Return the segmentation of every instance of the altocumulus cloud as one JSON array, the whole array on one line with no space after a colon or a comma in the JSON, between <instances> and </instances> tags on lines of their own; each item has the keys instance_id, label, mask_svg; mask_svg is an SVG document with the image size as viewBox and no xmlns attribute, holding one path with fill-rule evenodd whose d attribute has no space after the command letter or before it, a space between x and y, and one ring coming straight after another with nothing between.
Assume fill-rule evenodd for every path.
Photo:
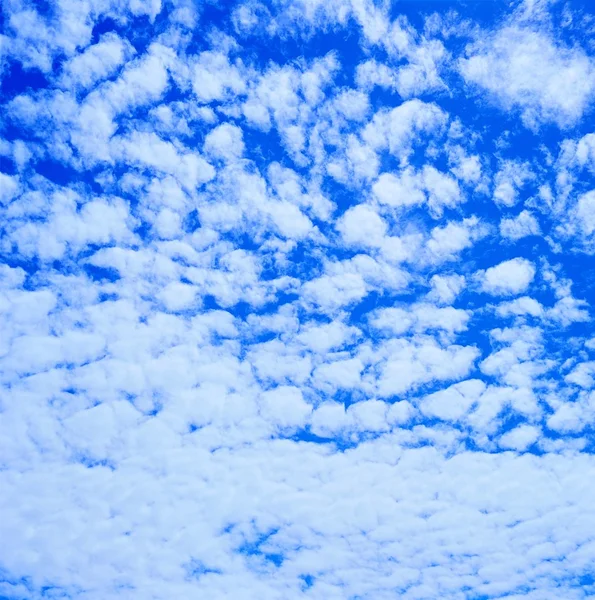
<instances>
[{"instance_id":1,"label":"altocumulus cloud","mask_svg":"<svg viewBox=\"0 0 595 600\"><path fill-rule=\"evenodd\" d=\"M592 22L587 2L438 3L359 0L200 3L188 0L7 0L3 6L0 135L0 599L161 600L176 598L287 600L581 599L595 594L595 339L591 308L595 243L595 134L592 130L595 75Z\"/></svg>"}]
</instances>

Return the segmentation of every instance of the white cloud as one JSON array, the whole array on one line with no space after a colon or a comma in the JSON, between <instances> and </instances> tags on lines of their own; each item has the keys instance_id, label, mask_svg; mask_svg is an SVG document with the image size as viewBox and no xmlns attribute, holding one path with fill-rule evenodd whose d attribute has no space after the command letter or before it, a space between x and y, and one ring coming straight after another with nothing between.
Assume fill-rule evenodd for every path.
<instances>
[{"instance_id":1,"label":"white cloud","mask_svg":"<svg viewBox=\"0 0 595 600\"><path fill-rule=\"evenodd\" d=\"M486 388L486 384L479 380L467 380L425 397L420 404L420 408L423 413L431 417L435 417L449 421L455 421L461 418L477 401Z\"/></svg>"},{"instance_id":2,"label":"white cloud","mask_svg":"<svg viewBox=\"0 0 595 600\"><path fill-rule=\"evenodd\" d=\"M286 428L289 427L302 427L305 423L312 409L304 400L301 390L299 388L288 386L280 386L262 394L261 405L261 414L276 427Z\"/></svg>"},{"instance_id":3,"label":"white cloud","mask_svg":"<svg viewBox=\"0 0 595 600\"><path fill-rule=\"evenodd\" d=\"M506 433L500 438L499 443L502 447L521 451L526 449L527 447L536 442L540 435L539 429L530 425L522 425Z\"/></svg>"},{"instance_id":4,"label":"white cloud","mask_svg":"<svg viewBox=\"0 0 595 600\"><path fill-rule=\"evenodd\" d=\"M117 129L114 119L121 114L146 105L159 99L168 87L169 83L168 65L170 67L173 59L171 50L156 43L150 46L146 54L138 59L130 62L115 81L107 81L97 87L85 97L84 101L69 118L74 126L70 136L70 140L87 161L112 161L109 145L110 139Z\"/></svg>"},{"instance_id":5,"label":"white cloud","mask_svg":"<svg viewBox=\"0 0 595 600\"><path fill-rule=\"evenodd\" d=\"M111 76L128 60L132 57L134 50L130 44L113 33L108 33L101 37L98 43L88 47L85 51L69 60L63 67L62 84L65 88L74 87L86 89L94 85L99 81Z\"/></svg>"},{"instance_id":6,"label":"white cloud","mask_svg":"<svg viewBox=\"0 0 595 600\"><path fill-rule=\"evenodd\" d=\"M335 362L323 364L316 369L313 374L313 380L315 385L324 390L350 389L359 387L360 383L360 377L364 366L360 360L356 358L354 359L340 360Z\"/></svg>"},{"instance_id":7,"label":"white cloud","mask_svg":"<svg viewBox=\"0 0 595 600\"><path fill-rule=\"evenodd\" d=\"M457 178L467 184L479 183L482 176L482 167L480 158L477 155L467 156L461 148L458 152L455 151L451 154L450 159L454 164L451 168L451 170Z\"/></svg>"},{"instance_id":8,"label":"white cloud","mask_svg":"<svg viewBox=\"0 0 595 600\"><path fill-rule=\"evenodd\" d=\"M577 215L577 223L579 227L585 235L590 236L595 230L595 191L591 191L584 194L578 199L576 217Z\"/></svg>"},{"instance_id":9,"label":"white cloud","mask_svg":"<svg viewBox=\"0 0 595 600\"><path fill-rule=\"evenodd\" d=\"M334 106L338 113L339 113L349 120L356 121L363 121L366 117L370 109L370 102L367 94L353 90L346 90L338 95L334 101Z\"/></svg>"},{"instance_id":10,"label":"white cloud","mask_svg":"<svg viewBox=\"0 0 595 600\"><path fill-rule=\"evenodd\" d=\"M215 100L222 100L230 96L242 94L246 89L246 83L239 66L230 62L228 56L222 53L213 51L207 51L200 54L193 70L192 87L199 101L206 103Z\"/></svg>"},{"instance_id":11,"label":"white cloud","mask_svg":"<svg viewBox=\"0 0 595 600\"><path fill-rule=\"evenodd\" d=\"M340 403L331 401L322 404L313 412L311 420L311 426L313 433L322 437L332 438L346 426L346 417L344 405Z\"/></svg>"},{"instance_id":12,"label":"white cloud","mask_svg":"<svg viewBox=\"0 0 595 600\"><path fill-rule=\"evenodd\" d=\"M375 150L382 150L386 149L406 164L413 147L424 134L430 135L434 133L439 133L448 120L448 115L435 104L425 103L416 99L407 101L390 111L383 110L376 113L370 123L363 129L362 138L365 143Z\"/></svg>"},{"instance_id":13,"label":"white cloud","mask_svg":"<svg viewBox=\"0 0 595 600\"><path fill-rule=\"evenodd\" d=\"M529 315L535 317L541 317L544 313L544 308L539 302L532 298L527 296L523 296L514 300L500 303L497 307L497 313L501 316L505 317L511 315Z\"/></svg>"},{"instance_id":14,"label":"white cloud","mask_svg":"<svg viewBox=\"0 0 595 600\"><path fill-rule=\"evenodd\" d=\"M371 291L377 289L384 289L398 291L405 289L409 282L409 277L405 271L389 264L378 261L367 255L359 254L349 260L326 263L325 274L305 282L302 289L303 293L302 299L309 305L315 306L322 311L331 313L351 303L362 299Z\"/></svg>"},{"instance_id":15,"label":"white cloud","mask_svg":"<svg viewBox=\"0 0 595 600\"><path fill-rule=\"evenodd\" d=\"M381 373L378 383L378 394L382 397L400 396L422 384L432 381L447 381L464 377L471 369L479 353L475 347L451 345L443 349L431 339L412 340L394 339L386 343L382 348L382 352L386 357L381 366Z\"/></svg>"},{"instance_id":16,"label":"white cloud","mask_svg":"<svg viewBox=\"0 0 595 600\"><path fill-rule=\"evenodd\" d=\"M427 297L430 299L445 304L452 304L455 299L464 288L467 279L461 275L453 274L451 275L433 275L430 280L431 290Z\"/></svg>"},{"instance_id":17,"label":"white cloud","mask_svg":"<svg viewBox=\"0 0 595 600\"><path fill-rule=\"evenodd\" d=\"M372 189L375 196L380 203L395 207L406 207L419 205L427 201L430 212L435 216L441 216L444 208L453 208L465 200L462 195L456 180L426 164L421 173L415 173L411 167L404 169L398 176L392 173L382 173L374 185Z\"/></svg>"},{"instance_id":18,"label":"white cloud","mask_svg":"<svg viewBox=\"0 0 595 600\"><path fill-rule=\"evenodd\" d=\"M382 173L372 188L374 194L376 198L380 203L396 207L405 207L419 205L426 201L426 196L422 178L413 171L411 167L407 167L397 176L391 173Z\"/></svg>"},{"instance_id":19,"label":"white cloud","mask_svg":"<svg viewBox=\"0 0 595 600\"><path fill-rule=\"evenodd\" d=\"M198 291L196 287L191 285L180 282L173 282L169 284L161 291L159 295L168 310L174 311L186 309L195 306L196 298Z\"/></svg>"},{"instance_id":20,"label":"white cloud","mask_svg":"<svg viewBox=\"0 0 595 600\"><path fill-rule=\"evenodd\" d=\"M439 308L431 304L421 303L404 308L386 308L373 311L370 315L370 323L374 328L398 335L410 330L418 332L425 332L429 330L440 330L450 333L464 331L470 316L470 312L452 307Z\"/></svg>"},{"instance_id":21,"label":"white cloud","mask_svg":"<svg viewBox=\"0 0 595 600\"><path fill-rule=\"evenodd\" d=\"M573 432L582 430L586 425L584 417L584 407L579 403L564 403L547 419L547 426L554 431L563 432Z\"/></svg>"},{"instance_id":22,"label":"white cloud","mask_svg":"<svg viewBox=\"0 0 595 600\"><path fill-rule=\"evenodd\" d=\"M342 217L337 224L337 228L346 244L362 247L377 247L381 245L387 230L386 223L371 207L361 204L349 209Z\"/></svg>"},{"instance_id":23,"label":"white cloud","mask_svg":"<svg viewBox=\"0 0 595 600\"><path fill-rule=\"evenodd\" d=\"M358 86L366 90L370 90L377 86L390 89L396 87L396 77L393 69L384 64L372 59L358 64L356 71L356 82Z\"/></svg>"},{"instance_id":24,"label":"white cloud","mask_svg":"<svg viewBox=\"0 0 595 600\"><path fill-rule=\"evenodd\" d=\"M472 45L468 52L469 57L460 61L460 70L466 80L488 91L501 102L505 108L518 108L526 125L532 127L541 122L553 122L562 127L567 127L578 121L588 109L595 92L595 68L589 57L578 47L570 48L552 39L545 33L535 29L507 26L488 36L486 40Z\"/></svg>"},{"instance_id":25,"label":"white cloud","mask_svg":"<svg viewBox=\"0 0 595 600\"><path fill-rule=\"evenodd\" d=\"M6 204L13 198L17 195L19 188L19 182L17 177L8 175L4 173L0 173L0 203Z\"/></svg>"},{"instance_id":26,"label":"white cloud","mask_svg":"<svg viewBox=\"0 0 595 600\"><path fill-rule=\"evenodd\" d=\"M480 274L481 282L481 287L484 292L494 295L509 295L518 294L524 292L533 280L535 273L535 268L531 262L522 258L515 258L501 263L493 267L488 268L486 271Z\"/></svg>"},{"instance_id":27,"label":"white cloud","mask_svg":"<svg viewBox=\"0 0 595 600\"><path fill-rule=\"evenodd\" d=\"M139 163L175 176L182 185L191 190L203 183L211 180L215 175L215 169L203 158L194 152L181 152L170 142L164 141L154 133L146 134L135 131L129 138L113 138L112 143L112 154L120 160L132 163Z\"/></svg>"},{"instance_id":28,"label":"white cloud","mask_svg":"<svg viewBox=\"0 0 595 600\"><path fill-rule=\"evenodd\" d=\"M455 259L460 252L472 246L477 240L482 238L485 234L485 229L477 217L470 217L460 222L450 222L442 227L435 227L431 232L431 236L427 243L427 260L433 263L437 263Z\"/></svg>"},{"instance_id":29,"label":"white cloud","mask_svg":"<svg viewBox=\"0 0 595 600\"><path fill-rule=\"evenodd\" d=\"M515 241L527 236L538 235L540 234L540 228L537 220L529 211L523 210L517 217L508 219L505 218L500 221L500 233L502 237Z\"/></svg>"},{"instance_id":30,"label":"white cloud","mask_svg":"<svg viewBox=\"0 0 595 600\"><path fill-rule=\"evenodd\" d=\"M205 152L212 155L217 158L229 160L240 158L244 151L244 146L242 130L238 127L227 123L220 125L208 133L205 139L204 148Z\"/></svg>"},{"instance_id":31,"label":"white cloud","mask_svg":"<svg viewBox=\"0 0 595 600\"><path fill-rule=\"evenodd\" d=\"M496 203L507 207L512 207L518 202L518 193L528 181L534 179L534 175L527 163L523 163L516 161L507 160L503 162L500 169L493 180L495 185L493 198Z\"/></svg>"},{"instance_id":32,"label":"white cloud","mask_svg":"<svg viewBox=\"0 0 595 600\"><path fill-rule=\"evenodd\" d=\"M462 196L456 180L440 172L433 167L425 165L423 172L423 178L425 187L428 193L428 202L431 212L439 217L442 213L444 208L453 208L465 199Z\"/></svg>"},{"instance_id":33,"label":"white cloud","mask_svg":"<svg viewBox=\"0 0 595 600\"><path fill-rule=\"evenodd\" d=\"M30 258L39 257L42 261L60 259L67 253L77 254L90 244L130 243L135 239L131 230L136 220L129 214L129 206L122 199L116 198L109 199L97 198L89 201L79 208L80 197L72 193L57 193L52 197L51 209L43 219L18 225L11 233L9 237L23 255Z\"/></svg>"},{"instance_id":34,"label":"white cloud","mask_svg":"<svg viewBox=\"0 0 595 600\"><path fill-rule=\"evenodd\" d=\"M334 348L340 347L347 343L351 342L361 334L360 330L356 327L348 326L339 321L332 321L331 323L319 325L314 323L310 323L300 328L300 332L295 338L300 342L315 352L322 353L326 353Z\"/></svg>"},{"instance_id":35,"label":"white cloud","mask_svg":"<svg viewBox=\"0 0 595 600\"><path fill-rule=\"evenodd\" d=\"M594 374L595 376L595 364L594 360L589 362L584 362L577 365L572 371L572 372L565 376L564 380L568 383L572 383L584 388L591 389L595 383Z\"/></svg>"},{"instance_id":36,"label":"white cloud","mask_svg":"<svg viewBox=\"0 0 595 600\"><path fill-rule=\"evenodd\" d=\"M347 411L347 416L352 420L354 429L366 432L381 432L389 429L386 419L388 405L384 402L372 399L350 405Z\"/></svg>"}]
</instances>

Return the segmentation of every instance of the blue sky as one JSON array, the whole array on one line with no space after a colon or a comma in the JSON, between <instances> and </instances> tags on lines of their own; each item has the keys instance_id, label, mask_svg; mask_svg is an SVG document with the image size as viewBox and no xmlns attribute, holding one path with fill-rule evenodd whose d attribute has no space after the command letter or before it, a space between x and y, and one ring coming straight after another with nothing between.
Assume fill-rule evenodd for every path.
<instances>
[{"instance_id":1,"label":"blue sky","mask_svg":"<svg viewBox=\"0 0 595 600\"><path fill-rule=\"evenodd\" d=\"M298 0L267 3L117 0L3 1L1 15L0 144L0 599L163 600L182 598L285 600L581 599L595 594L595 444L595 334L593 323L595 228L595 18L588 2Z\"/></svg>"}]
</instances>

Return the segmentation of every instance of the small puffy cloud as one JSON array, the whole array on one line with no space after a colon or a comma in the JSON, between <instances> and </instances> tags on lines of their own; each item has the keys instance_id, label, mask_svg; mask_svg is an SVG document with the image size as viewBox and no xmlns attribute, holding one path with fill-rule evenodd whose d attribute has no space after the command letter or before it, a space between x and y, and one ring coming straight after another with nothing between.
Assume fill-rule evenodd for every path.
<instances>
[{"instance_id":1,"label":"small puffy cloud","mask_svg":"<svg viewBox=\"0 0 595 600\"><path fill-rule=\"evenodd\" d=\"M306 282L302 289L302 299L308 305L313 305L323 312L332 313L340 308L365 297L373 289L388 289L396 291L405 289L409 282L409 276L405 271L392 265L376 260L369 255L359 254L349 260L327 263L325 274Z\"/></svg>"},{"instance_id":2,"label":"small puffy cloud","mask_svg":"<svg viewBox=\"0 0 595 600\"><path fill-rule=\"evenodd\" d=\"M446 48L440 40L422 40L418 45L412 45L407 54L409 63L399 67L396 71L396 89L402 97L410 97L442 89L448 89L440 77L440 70L448 55Z\"/></svg>"},{"instance_id":3,"label":"small puffy cloud","mask_svg":"<svg viewBox=\"0 0 595 600\"><path fill-rule=\"evenodd\" d=\"M303 289L303 299L307 302L319 307L323 311L333 312L339 308L361 299L367 295L368 291L368 287L364 279L360 273L343 273L345 274L327 275L323 275L304 284Z\"/></svg>"},{"instance_id":4,"label":"small puffy cloud","mask_svg":"<svg viewBox=\"0 0 595 600\"><path fill-rule=\"evenodd\" d=\"M354 90L347 90L338 94L333 103L335 110L349 121L363 121L366 117L370 109L370 102L367 94Z\"/></svg>"},{"instance_id":5,"label":"small puffy cloud","mask_svg":"<svg viewBox=\"0 0 595 600\"><path fill-rule=\"evenodd\" d=\"M304 426L312 410L311 406L304 400L302 392L299 388L291 386L279 386L271 390L264 392L261 396L261 405L260 412L262 416L276 427L281 428L295 428Z\"/></svg>"},{"instance_id":6,"label":"small puffy cloud","mask_svg":"<svg viewBox=\"0 0 595 600\"><path fill-rule=\"evenodd\" d=\"M524 210L515 218L502 219L500 223L500 233L502 237L515 241L524 237L534 235L540 235L540 228L537 220L528 210Z\"/></svg>"},{"instance_id":7,"label":"small puffy cloud","mask_svg":"<svg viewBox=\"0 0 595 600\"><path fill-rule=\"evenodd\" d=\"M495 175L494 179L495 189L494 187L493 199L496 204L508 207L514 206L518 202L519 192L527 182L531 180L535 177L528 164L519 161L509 160L502 161L500 170Z\"/></svg>"},{"instance_id":8,"label":"small puffy cloud","mask_svg":"<svg viewBox=\"0 0 595 600\"><path fill-rule=\"evenodd\" d=\"M428 194L428 203L431 213L439 217L445 208L453 208L458 204L465 200L455 179L439 171L433 167L426 165L423 170L423 176L424 186Z\"/></svg>"},{"instance_id":9,"label":"small puffy cloud","mask_svg":"<svg viewBox=\"0 0 595 600\"><path fill-rule=\"evenodd\" d=\"M387 416L388 405L382 401L373 399L360 402L350 405L347 411L347 415L351 428L356 431L369 432L378 432L385 431L389 429L386 418Z\"/></svg>"},{"instance_id":10,"label":"small puffy cloud","mask_svg":"<svg viewBox=\"0 0 595 600\"><path fill-rule=\"evenodd\" d=\"M586 301L576 299L570 295L566 295L559 299L552 308L547 309L547 317L553 321L561 324L565 326L575 322L587 322L591 319Z\"/></svg>"},{"instance_id":11,"label":"small puffy cloud","mask_svg":"<svg viewBox=\"0 0 595 600\"><path fill-rule=\"evenodd\" d=\"M570 126L581 118L591 103L595 94L595 67L592 60L578 47L570 48L554 40L547 34L536 29L507 26L468 48L468 58L460 60L459 67L464 79L487 91L502 103L505 108L516 108L520 110L524 123L531 127L541 122L553 122L562 127Z\"/></svg>"},{"instance_id":12,"label":"small puffy cloud","mask_svg":"<svg viewBox=\"0 0 595 600\"><path fill-rule=\"evenodd\" d=\"M291 382L301 384L309 378L312 368L312 362L310 356L301 356L294 347L289 347L277 340L273 340L270 342L252 346L248 355L248 359L255 370L259 378L265 381L271 381L281 383Z\"/></svg>"},{"instance_id":13,"label":"small puffy cloud","mask_svg":"<svg viewBox=\"0 0 595 600\"><path fill-rule=\"evenodd\" d=\"M335 320L327 324L319 324L313 323L303 326L295 339L315 352L321 353L325 353L332 349L351 343L361 333L358 328L346 325L340 321Z\"/></svg>"},{"instance_id":14,"label":"small puffy cloud","mask_svg":"<svg viewBox=\"0 0 595 600\"><path fill-rule=\"evenodd\" d=\"M547 420L547 427L555 431L564 433L571 432L581 431L587 424L584 417L585 410L582 404L578 402L566 402L559 406L556 410Z\"/></svg>"},{"instance_id":15,"label":"small puffy cloud","mask_svg":"<svg viewBox=\"0 0 595 600\"><path fill-rule=\"evenodd\" d=\"M514 300L502 303L497 306L496 311L498 315L504 317L512 315L518 316L529 315L535 317L541 317L544 313L544 307L536 300L527 296L523 296Z\"/></svg>"},{"instance_id":16,"label":"small puffy cloud","mask_svg":"<svg viewBox=\"0 0 595 600\"><path fill-rule=\"evenodd\" d=\"M457 181L453 178L439 171L432 166L426 165L421 172L417 173L409 166L397 174L391 173L382 173L371 189L379 203L394 207L409 207L422 204L427 201L428 208L433 216L439 217L446 208L453 208L465 200L460 190Z\"/></svg>"},{"instance_id":17,"label":"small puffy cloud","mask_svg":"<svg viewBox=\"0 0 595 600\"><path fill-rule=\"evenodd\" d=\"M394 207L405 207L419 205L426 201L426 197L423 179L420 175L416 174L410 166L397 175L390 173L382 173L371 189L376 199L382 204Z\"/></svg>"},{"instance_id":18,"label":"small puffy cloud","mask_svg":"<svg viewBox=\"0 0 595 600\"><path fill-rule=\"evenodd\" d=\"M384 258L389 262L400 263L408 261L412 262L418 257L423 241L423 235L418 233L401 236L389 236L385 237L382 243L381 252Z\"/></svg>"},{"instance_id":19,"label":"small puffy cloud","mask_svg":"<svg viewBox=\"0 0 595 600\"><path fill-rule=\"evenodd\" d=\"M588 168L593 172L595 169L595 133L589 133L581 138L576 145L573 161L581 167Z\"/></svg>"},{"instance_id":20,"label":"small puffy cloud","mask_svg":"<svg viewBox=\"0 0 595 600\"><path fill-rule=\"evenodd\" d=\"M396 89L397 81L396 75L393 69L388 66L373 59L358 64L355 78L357 86L367 90L371 90L376 86L388 89Z\"/></svg>"},{"instance_id":21,"label":"small puffy cloud","mask_svg":"<svg viewBox=\"0 0 595 600\"><path fill-rule=\"evenodd\" d=\"M412 404L409 401L403 400L392 403L386 414L386 419L389 424L393 426L399 426L404 425L410 421L414 417L416 410Z\"/></svg>"},{"instance_id":22,"label":"small puffy cloud","mask_svg":"<svg viewBox=\"0 0 595 600\"><path fill-rule=\"evenodd\" d=\"M532 281L535 275L535 268L531 262L522 258L515 258L501 263L488 269L480 275L482 291L494 295L509 295L518 294L526 290Z\"/></svg>"},{"instance_id":23,"label":"small puffy cloud","mask_svg":"<svg viewBox=\"0 0 595 600\"><path fill-rule=\"evenodd\" d=\"M584 362L577 365L564 379L568 383L572 383L586 389L592 388L595 384L595 361L588 362Z\"/></svg>"},{"instance_id":24,"label":"small puffy cloud","mask_svg":"<svg viewBox=\"0 0 595 600\"><path fill-rule=\"evenodd\" d=\"M378 112L363 130L361 135L364 142L375 150L387 150L401 160L401 163L406 164L413 147L420 143L425 135L438 134L446 124L449 116L436 105L415 99L404 102L399 106L389 111L383 110Z\"/></svg>"},{"instance_id":25,"label":"small puffy cloud","mask_svg":"<svg viewBox=\"0 0 595 600\"><path fill-rule=\"evenodd\" d=\"M204 151L216 158L227 160L233 160L241 157L244 152L243 131L238 127L228 123L224 123L215 128L208 133L205 139L204 146Z\"/></svg>"},{"instance_id":26,"label":"small puffy cloud","mask_svg":"<svg viewBox=\"0 0 595 600\"><path fill-rule=\"evenodd\" d=\"M189 151L181 152L170 142L164 140L154 133L143 133L136 131L124 138L113 138L111 145L113 157L125 162L135 163L156 169L168 174L175 176L182 185L190 189L209 181L215 176L215 171L211 164L199 155Z\"/></svg>"},{"instance_id":27,"label":"small puffy cloud","mask_svg":"<svg viewBox=\"0 0 595 600\"><path fill-rule=\"evenodd\" d=\"M590 236L595 230L595 189L582 195L578 200L576 210L576 218L578 227L586 236Z\"/></svg>"},{"instance_id":28,"label":"small puffy cloud","mask_svg":"<svg viewBox=\"0 0 595 600\"><path fill-rule=\"evenodd\" d=\"M444 304L452 304L455 299L464 288L467 279L461 275L453 274L451 275L433 275L430 280L431 290L428 295L428 299Z\"/></svg>"},{"instance_id":29,"label":"small puffy cloud","mask_svg":"<svg viewBox=\"0 0 595 600\"><path fill-rule=\"evenodd\" d=\"M522 425L502 435L499 441L499 445L504 448L520 451L525 450L539 439L541 432L539 428L529 425Z\"/></svg>"},{"instance_id":30,"label":"small puffy cloud","mask_svg":"<svg viewBox=\"0 0 595 600\"><path fill-rule=\"evenodd\" d=\"M364 204L360 204L348 210L341 218L336 226L346 244L364 247L377 247L381 245L387 230L387 226L385 222L372 207Z\"/></svg>"},{"instance_id":31,"label":"small puffy cloud","mask_svg":"<svg viewBox=\"0 0 595 600\"><path fill-rule=\"evenodd\" d=\"M192 85L195 94L201 102L206 103L216 100L222 100L228 97L243 93L246 88L246 83L238 65L230 63L228 56L220 52L207 51L200 54L194 66Z\"/></svg>"},{"instance_id":32,"label":"small puffy cloud","mask_svg":"<svg viewBox=\"0 0 595 600\"><path fill-rule=\"evenodd\" d=\"M169 86L169 74L168 69L173 59L171 51L160 44L155 43L150 45L147 52L141 57L127 64L115 81L107 81L101 84L85 97L84 101L78 108L78 114L73 118L75 126L69 137L79 151L83 153L86 159L91 161L102 160L110 161L112 157L109 154L109 139L116 131L117 127L114 121L119 115L154 102L160 98Z\"/></svg>"},{"instance_id":33,"label":"small puffy cloud","mask_svg":"<svg viewBox=\"0 0 595 600\"><path fill-rule=\"evenodd\" d=\"M397 338L387 342L383 349L387 356L381 370L381 375L378 381L378 394L382 397L399 396L425 383L432 382L455 380L466 376L472 367L479 354L477 347L453 345L442 348L432 340L424 338L420 340L415 339L411 341Z\"/></svg>"},{"instance_id":34,"label":"small puffy cloud","mask_svg":"<svg viewBox=\"0 0 595 600\"><path fill-rule=\"evenodd\" d=\"M474 184L479 182L482 176L482 168L480 158L476 155L468 156L462 151L458 152L453 152L450 157L451 161L455 164L451 168L451 170L455 176L465 184Z\"/></svg>"},{"instance_id":35,"label":"small puffy cloud","mask_svg":"<svg viewBox=\"0 0 595 600\"><path fill-rule=\"evenodd\" d=\"M114 33L107 33L100 38L98 43L88 47L85 51L72 58L64 64L62 74L61 83L65 88L72 87L85 89L94 85L98 82L113 75L134 53L134 49L127 41L123 40Z\"/></svg>"},{"instance_id":36,"label":"small puffy cloud","mask_svg":"<svg viewBox=\"0 0 595 600\"><path fill-rule=\"evenodd\" d=\"M198 290L195 286L181 282L172 282L165 287L159 294L159 297L164 304L167 310L176 311L187 309L195 306Z\"/></svg>"},{"instance_id":37,"label":"small puffy cloud","mask_svg":"<svg viewBox=\"0 0 595 600\"><path fill-rule=\"evenodd\" d=\"M37 256L42 260L53 260L62 258L67 252L75 255L91 244L125 243L135 239L131 229L136 221L131 217L129 204L118 198L109 199L99 198L86 202L81 208L77 206L78 197L71 193L57 193L52 197L51 210L44 221L40 219L37 223L29 221L14 229L10 238L22 254L29 257Z\"/></svg>"},{"instance_id":38,"label":"small puffy cloud","mask_svg":"<svg viewBox=\"0 0 595 600\"><path fill-rule=\"evenodd\" d=\"M353 389L359 387L364 366L360 359L354 358L353 359L341 360L335 362L323 364L316 369L313 374L313 381L316 386L324 390L334 391L338 389Z\"/></svg>"},{"instance_id":39,"label":"small puffy cloud","mask_svg":"<svg viewBox=\"0 0 595 600\"><path fill-rule=\"evenodd\" d=\"M181 219L179 214L167 208L163 208L157 215L153 224L154 229L158 236L164 239L171 239L176 237L180 233Z\"/></svg>"},{"instance_id":40,"label":"small puffy cloud","mask_svg":"<svg viewBox=\"0 0 595 600\"><path fill-rule=\"evenodd\" d=\"M439 330L451 333L465 331L471 312L451 307L440 308L431 304L421 303L406 308L396 308L392 307L379 309L371 313L370 318L371 327L398 335L410 330L422 333L431 330Z\"/></svg>"},{"instance_id":41,"label":"small puffy cloud","mask_svg":"<svg viewBox=\"0 0 595 600\"><path fill-rule=\"evenodd\" d=\"M347 419L344 405L333 401L329 401L318 406L311 416L311 429L313 433L321 437L331 438L337 435L347 424Z\"/></svg>"},{"instance_id":42,"label":"small puffy cloud","mask_svg":"<svg viewBox=\"0 0 595 600\"><path fill-rule=\"evenodd\" d=\"M290 239L301 239L307 236L312 231L313 227L312 223L308 217L300 211L300 209L293 204L283 201L272 201L263 205L262 209L264 213L268 214L272 222L283 237Z\"/></svg>"},{"instance_id":43,"label":"small puffy cloud","mask_svg":"<svg viewBox=\"0 0 595 600\"><path fill-rule=\"evenodd\" d=\"M477 217L470 217L460 222L449 222L445 226L432 229L430 238L427 243L427 260L433 263L437 263L448 260L452 260L462 251L473 246L473 243L485 235L485 229L483 225Z\"/></svg>"},{"instance_id":44,"label":"small puffy cloud","mask_svg":"<svg viewBox=\"0 0 595 600\"><path fill-rule=\"evenodd\" d=\"M0 204L6 204L13 198L17 195L19 188L19 181L18 177L5 174L0 172Z\"/></svg>"},{"instance_id":45,"label":"small puffy cloud","mask_svg":"<svg viewBox=\"0 0 595 600\"><path fill-rule=\"evenodd\" d=\"M448 421L455 421L461 418L477 401L486 388L485 383L477 379L473 379L458 383L443 390L424 397L420 403L420 410L428 416L442 419Z\"/></svg>"}]
</instances>

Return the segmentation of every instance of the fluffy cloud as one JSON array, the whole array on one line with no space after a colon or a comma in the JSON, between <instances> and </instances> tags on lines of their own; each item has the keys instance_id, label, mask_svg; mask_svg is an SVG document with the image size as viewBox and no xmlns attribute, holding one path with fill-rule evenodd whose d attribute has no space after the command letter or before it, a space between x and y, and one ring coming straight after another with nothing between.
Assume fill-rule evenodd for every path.
<instances>
[{"instance_id":1,"label":"fluffy cloud","mask_svg":"<svg viewBox=\"0 0 595 600\"><path fill-rule=\"evenodd\" d=\"M585 235L590 236L595 230L595 191L590 191L579 198L577 205L577 219L579 227Z\"/></svg>"},{"instance_id":2,"label":"fluffy cloud","mask_svg":"<svg viewBox=\"0 0 595 600\"><path fill-rule=\"evenodd\" d=\"M217 158L228 159L236 159L242 156L244 149L243 135L241 129L225 122L209 132L205 139L204 148L207 153L212 155Z\"/></svg>"},{"instance_id":3,"label":"fluffy cloud","mask_svg":"<svg viewBox=\"0 0 595 600\"><path fill-rule=\"evenodd\" d=\"M468 58L461 59L460 70L466 80L486 90L500 101L507 108L518 108L522 114L523 121L530 126L543 121L549 121L565 127L575 123L588 108L595 92L595 68L591 59L578 47L571 48L562 43L558 43L543 31L511 25L503 28L488 36L486 40L477 43L470 48Z\"/></svg>"},{"instance_id":4,"label":"fluffy cloud","mask_svg":"<svg viewBox=\"0 0 595 600\"><path fill-rule=\"evenodd\" d=\"M526 259L516 258L501 263L493 267L488 268L485 272L481 274L481 289L487 293L494 295L508 295L519 294L526 290L533 280L536 270L532 263Z\"/></svg>"},{"instance_id":5,"label":"fluffy cloud","mask_svg":"<svg viewBox=\"0 0 595 600\"><path fill-rule=\"evenodd\" d=\"M343 239L347 244L368 247L380 246L386 233L387 227L383 219L370 207L363 205L359 205L348 210L339 221L337 227Z\"/></svg>"},{"instance_id":6,"label":"fluffy cloud","mask_svg":"<svg viewBox=\"0 0 595 600\"><path fill-rule=\"evenodd\" d=\"M85 89L112 75L130 58L134 51L129 43L111 32L102 36L98 43L89 47L83 52L71 58L63 68L62 86L66 88L72 87Z\"/></svg>"},{"instance_id":7,"label":"fluffy cloud","mask_svg":"<svg viewBox=\"0 0 595 600\"><path fill-rule=\"evenodd\" d=\"M540 230L538 222L532 214L528 211L524 210L516 218L504 218L500 223L500 234L505 238L515 241L524 237L539 234Z\"/></svg>"}]
</instances>

